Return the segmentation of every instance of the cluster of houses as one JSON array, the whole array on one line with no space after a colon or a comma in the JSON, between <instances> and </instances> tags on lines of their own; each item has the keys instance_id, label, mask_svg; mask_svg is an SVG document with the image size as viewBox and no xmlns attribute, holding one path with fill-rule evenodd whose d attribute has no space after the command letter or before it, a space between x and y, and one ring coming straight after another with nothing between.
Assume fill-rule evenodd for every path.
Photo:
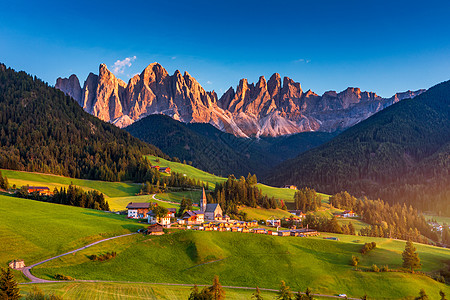
<instances>
[{"instance_id":1,"label":"cluster of houses","mask_svg":"<svg viewBox=\"0 0 450 300\"><path fill-rule=\"evenodd\" d=\"M433 231L440 232L442 232L445 227L449 228L450 230L450 226L448 225L444 226L436 222L430 221L427 223L432 227Z\"/></svg>"},{"instance_id":2,"label":"cluster of houses","mask_svg":"<svg viewBox=\"0 0 450 300\"><path fill-rule=\"evenodd\" d=\"M171 173L171 171L170 167L162 167L155 165L157 166L151 166L152 169L157 169L159 172L169 174Z\"/></svg>"},{"instance_id":3,"label":"cluster of houses","mask_svg":"<svg viewBox=\"0 0 450 300\"><path fill-rule=\"evenodd\" d=\"M40 195L48 196L53 194L52 193L48 187L40 186L28 186L27 189L28 194L37 193Z\"/></svg>"},{"instance_id":4,"label":"cluster of houses","mask_svg":"<svg viewBox=\"0 0 450 300\"><path fill-rule=\"evenodd\" d=\"M357 215L354 211L350 210L345 210L345 211L337 215L340 217L346 218L350 218L357 217Z\"/></svg>"},{"instance_id":5,"label":"cluster of houses","mask_svg":"<svg viewBox=\"0 0 450 300\"><path fill-rule=\"evenodd\" d=\"M186 225L186 229L200 230L205 231L226 231L248 233L263 234L281 236L314 236L319 234L316 230L305 228L298 229L294 226L291 230L277 230L281 225L281 220L277 219L266 221L266 225L275 228L273 229L258 228L258 223L256 220L247 222L243 221L231 220L229 216L224 214L219 204L215 203L207 203L205 191L203 188L203 193L200 202L200 210L195 211L187 210L180 218L176 219L176 208L169 208L166 216L162 217L157 217L150 208L157 206L157 203L135 203L131 202L127 206L129 218L140 219L148 219L149 226L145 232L151 235L157 235L164 234L164 228L175 224L182 225ZM290 213L296 216L296 220L300 220L304 215L300 210L294 210Z\"/></svg>"}]
</instances>

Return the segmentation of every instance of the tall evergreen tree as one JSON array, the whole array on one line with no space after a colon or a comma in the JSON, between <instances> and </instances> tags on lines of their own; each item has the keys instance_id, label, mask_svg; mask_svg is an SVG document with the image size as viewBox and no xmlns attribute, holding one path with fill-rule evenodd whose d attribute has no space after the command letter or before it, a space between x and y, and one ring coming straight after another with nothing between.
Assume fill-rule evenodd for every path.
<instances>
[{"instance_id":1,"label":"tall evergreen tree","mask_svg":"<svg viewBox=\"0 0 450 300\"><path fill-rule=\"evenodd\" d=\"M21 298L18 286L18 284L13 275L10 268L7 268L6 270L2 268L0 278L0 299L12 300L16 300Z\"/></svg>"},{"instance_id":2,"label":"tall evergreen tree","mask_svg":"<svg viewBox=\"0 0 450 300\"><path fill-rule=\"evenodd\" d=\"M256 289L254 293L252 295L252 299L257 300L263 300L263 298L260 291L259 287L256 287Z\"/></svg>"},{"instance_id":3,"label":"tall evergreen tree","mask_svg":"<svg viewBox=\"0 0 450 300\"><path fill-rule=\"evenodd\" d=\"M221 285L219 281L219 277L216 275L213 280L213 285L209 288L213 300L221 300L225 299L225 292Z\"/></svg>"},{"instance_id":4,"label":"tall evergreen tree","mask_svg":"<svg viewBox=\"0 0 450 300\"><path fill-rule=\"evenodd\" d=\"M278 291L276 299L279 300L291 300L292 298L292 292L290 291L290 287L286 285L285 281L281 281L281 284L279 292Z\"/></svg>"},{"instance_id":5,"label":"tall evergreen tree","mask_svg":"<svg viewBox=\"0 0 450 300\"><path fill-rule=\"evenodd\" d=\"M412 271L421 267L420 259L417 252L416 253L416 249L411 241L408 241L405 246L405 250L402 254L403 260L403 266L404 268L408 268Z\"/></svg>"}]
</instances>

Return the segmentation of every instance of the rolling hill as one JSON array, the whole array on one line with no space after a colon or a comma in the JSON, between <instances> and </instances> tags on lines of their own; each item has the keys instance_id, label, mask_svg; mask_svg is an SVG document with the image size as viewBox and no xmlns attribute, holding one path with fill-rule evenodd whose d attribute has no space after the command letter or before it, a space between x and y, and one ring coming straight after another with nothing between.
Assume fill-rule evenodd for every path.
<instances>
[{"instance_id":1,"label":"rolling hill","mask_svg":"<svg viewBox=\"0 0 450 300\"><path fill-rule=\"evenodd\" d=\"M159 149L141 141L122 130L98 119L87 113L70 97L40 80L23 72L18 72L0 63L0 168L49 173L79 178L115 181L138 179L139 166L143 161L143 154L164 155Z\"/></svg>"},{"instance_id":2,"label":"rolling hill","mask_svg":"<svg viewBox=\"0 0 450 300\"><path fill-rule=\"evenodd\" d=\"M334 137L338 133L308 132L285 136L276 137L242 138L221 131L210 124L202 123L182 123L164 115L157 114L148 116L124 128L132 135L159 148L166 154L192 163L192 165L203 170L226 177L230 174L241 175L245 176L250 173L262 176L274 166L307 150L320 145Z\"/></svg>"},{"instance_id":3,"label":"rolling hill","mask_svg":"<svg viewBox=\"0 0 450 300\"><path fill-rule=\"evenodd\" d=\"M333 193L346 190L359 196L366 196L370 198L380 198L392 202L402 202L425 211L431 211L450 216L450 80L432 87L426 92L412 99L402 101L389 107L347 130L332 140L295 158L284 162L270 172L265 181L273 185L281 184L287 182L301 186L309 186L326 193Z\"/></svg>"}]
</instances>

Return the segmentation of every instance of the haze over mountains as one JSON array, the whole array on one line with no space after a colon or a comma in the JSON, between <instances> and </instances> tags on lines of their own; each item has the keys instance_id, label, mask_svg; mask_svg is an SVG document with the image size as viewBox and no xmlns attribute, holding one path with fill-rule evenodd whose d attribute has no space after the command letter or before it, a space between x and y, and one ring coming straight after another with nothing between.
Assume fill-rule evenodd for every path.
<instances>
[{"instance_id":1,"label":"haze over mountains","mask_svg":"<svg viewBox=\"0 0 450 300\"><path fill-rule=\"evenodd\" d=\"M171 76L159 63L152 63L139 74L131 78L128 83L119 79L101 63L98 76L90 72L82 87L76 75L72 75L68 78L58 78L55 87L74 98L86 111L101 119L112 123L120 127L125 127L150 114L164 114L185 123L209 123L221 130L241 137L260 136L278 136L310 131L331 132L348 128L371 116L375 113L401 100L414 97L426 90L410 91L396 94L390 98L382 98L371 92L363 92L358 88L348 88L340 93L329 91L320 96L309 90L304 93L300 84L287 77L282 80L279 74L273 74L267 82L262 75L257 83L248 84L247 79L241 79L236 89L232 87L219 98L214 91L208 92L190 75L186 72L182 75L178 70Z\"/></svg>"}]
</instances>

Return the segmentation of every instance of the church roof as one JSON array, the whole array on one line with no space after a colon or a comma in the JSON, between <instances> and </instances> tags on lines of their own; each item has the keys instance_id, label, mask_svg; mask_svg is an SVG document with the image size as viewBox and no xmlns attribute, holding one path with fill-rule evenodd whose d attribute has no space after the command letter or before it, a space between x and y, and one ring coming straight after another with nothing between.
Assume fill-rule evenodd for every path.
<instances>
[{"instance_id":1,"label":"church roof","mask_svg":"<svg viewBox=\"0 0 450 300\"><path fill-rule=\"evenodd\" d=\"M218 209L216 208L221 206L217 203L209 203L211 204L207 204L206 207L205 212L215 212L215 210Z\"/></svg>"}]
</instances>

